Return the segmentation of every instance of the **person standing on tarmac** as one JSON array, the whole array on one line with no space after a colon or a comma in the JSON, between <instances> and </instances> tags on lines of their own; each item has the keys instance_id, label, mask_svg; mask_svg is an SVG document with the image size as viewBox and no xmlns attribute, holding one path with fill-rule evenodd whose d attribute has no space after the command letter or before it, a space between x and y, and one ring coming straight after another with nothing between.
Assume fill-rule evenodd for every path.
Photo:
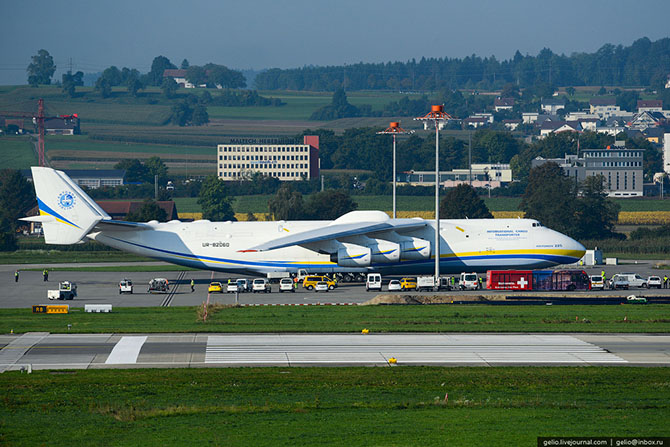
<instances>
[{"instance_id":1,"label":"person standing on tarmac","mask_svg":"<svg viewBox=\"0 0 670 447\"><path fill-rule=\"evenodd\" d=\"M44 282L48 282L48 271L49 270L45 269L43 271L43 280Z\"/></svg>"},{"instance_id":2,"label":"person standing on tarmac","mask_svg":"<svg viewBox=\"0 0 670 447\"><path fill-rule=\"evenodd\" d=\"M19 280L19 272L18 268L15 272L15 282L18 282Z\"/></svg>"},{"instance_id":3,"label":"person standing on tarmac","mask_svg":"<svg viewBox=\"0 0 670 447\"><path fill-rule=\"evenodd\" d=\"M664 275L663 284L663 288L668 288L668 282L669 280L667 275L668 274Z\"/></svg>"},{"instance_id":4,"label":"person standing on tarmac","mask_svg":"<svg viewBox=\"0 0 670 447\"><path fill-rule=\"evenodd\" d=\"M194 279L191 279L190 285L191 287L191 292L192 294L195 290L194 285Z\"/></svg>"}]
</instances>

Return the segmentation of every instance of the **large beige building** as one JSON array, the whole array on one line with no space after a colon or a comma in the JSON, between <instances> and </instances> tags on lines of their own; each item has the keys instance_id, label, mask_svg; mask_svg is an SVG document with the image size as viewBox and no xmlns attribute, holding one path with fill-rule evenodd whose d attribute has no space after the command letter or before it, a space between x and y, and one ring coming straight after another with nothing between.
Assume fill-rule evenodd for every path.
<instances>
[{"instance_id":1,"label":"large beige building","mask_svg":"<svg viewBox=\"0 0 670 447\"><path fill-rule=\"evenodd\" d=\"M287 139L256 138L233 139L230 143L217 145L217 174L220 179L227 181L238 180L250 177L257 172L286 181L308 180L319 176L319 136L303 136L303 145Z\"/></svg>"}]
</instances>

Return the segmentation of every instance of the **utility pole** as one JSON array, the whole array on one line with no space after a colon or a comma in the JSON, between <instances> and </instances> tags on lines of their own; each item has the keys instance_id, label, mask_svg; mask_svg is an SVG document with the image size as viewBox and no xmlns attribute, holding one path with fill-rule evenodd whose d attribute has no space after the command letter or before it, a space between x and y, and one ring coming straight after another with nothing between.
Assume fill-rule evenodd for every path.
<instances>
[{"instance_id":1,"label":"utility pole","mask_svg":"<svg viewBox=\"0 0 670 447\"><path fill-rule=\"evenodd\" d=\"M433 121L435 128L435 139L436 143L435 164L435 246L433 251L435 255L435 282L439 281L441 248L440 247L440 231L439 208L439 128L445 123L453 118L448 114L444 112L444 106L440 105L432 105L431 112L424 116L415 118L417 120L424 122L424 129L428 129L428 123Z\"/></svg>"},{"instance_id":2,"label":"utility pole","mask_svg":"<svg viewBox=\"0 0 670 447\"><path fill-rule=\"evenodd\" d=\"M383 131L378 132L375 134L382 135L393 135L393 193L392 191L393 207L392 218L396 220L396 180L397 176L396 171L396 135L408 135L414 133L414 131L407 131L401 128L399 122L391 122L389 128Z\"/></svg>"},{"instance_id":3,"label":"utility pole","mask_svg":"<svg viewBox=\"0 0 670 447\"><path fill-rule=\"evenodd\" d=\"M468 147L469 161L469 185L472 186L472 172L471 153L471 131L469 131L469 143Z\"/></svg>"}]
</instances>

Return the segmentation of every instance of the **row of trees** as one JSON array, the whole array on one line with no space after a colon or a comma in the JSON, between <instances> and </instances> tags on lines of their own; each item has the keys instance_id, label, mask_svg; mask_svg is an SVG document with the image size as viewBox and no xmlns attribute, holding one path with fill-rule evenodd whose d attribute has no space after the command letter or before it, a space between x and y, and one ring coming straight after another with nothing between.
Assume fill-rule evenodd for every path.
<instances>
[{"instance_id":1,"label":"row of trees","mask_svg":"<svg viewBox=\"0 0 670 447\"><path fill-rule=\"evenodd\" d=\"M529 144L513 136L509 132L486 129L480 129L472 132L471 145L472 163L511 163L515 179L526 180L530 170L531 160L538 156L546 158L559 158L567 154L577 154L578 148L603 148L614 143L614 137L593 132L552 134L541 140L536 140ZM352 128L339 135L331 131L321 129L305 131L302 135L319 135L321 169L347 169L372 171L378 180L390 181L392 173L392 164L391 137L378 136L375 132L380 129L364 128ZM398 173L411 170L424 171L434 169L435 142L432 136L423 137L415 134L407 138L398 139L396 160ZM441 134L440 141L440 168L444 170L468 167L468 141ZM649 142L643 139L630 139L624 134L620 134L617 139L625 139L627 147L645 149L644 173L646 178L650 180L655 172L660 172L662 165L662 154Z\"/></svg>"},{"instance_id":2,"label":"row of trees","mask_svg":"<svg viewBox=\"0 0 670 447\"><path fill-rule=\"evenodd\" d=\"M463 58L423 58L418 61L379 63L361 63L344 66L315 67L309 66L293 69L271 69L259 74L255 81L257 88L264 90L284 89L295 90L332 91L338 88L353 90L385 89L402 90L429 90L467 88L491 89L500 88L507 83L514 83L524 88L544 83L559 86L602 85L649 85L665 78L670 69L670 37L651 42L647 37L636 40L631 46L626 47L607 44L594 53L574 53L569 56L556 54L546 48L540 51L537 56L522 55L518 50L512 59L499 61L493 56L485 58L474 55Z\"/></svg>"}]
</instances>

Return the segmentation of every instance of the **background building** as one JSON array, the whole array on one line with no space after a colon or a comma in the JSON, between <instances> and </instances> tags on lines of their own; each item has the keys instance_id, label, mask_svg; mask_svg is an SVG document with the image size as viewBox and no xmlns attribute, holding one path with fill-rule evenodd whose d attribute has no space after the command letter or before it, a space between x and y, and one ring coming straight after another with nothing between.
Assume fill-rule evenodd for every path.
<instances>
[{"instance_id":1,"label":"background building","mask_svg":"<svg viewBox=\"0 0 670 447\"><path fill-rule=\"evenodd\" d=\"M623 141L617 141L614 146L601 149L582 149L580 159L575 155L567 155L563 158L557 159L544 159L539 157L532 161L532 168L552 161L562 167L565 175L574 178L578 181L583 181L586 177L600 174L604 176L609 197L635 197L643 195L643 163L644 149L626 149Z\"/></svg>"},{"instance_id":2,"label":"background building","mask_svg":"<svg viewBox=\"0 0 670 447\"><path fill-rule=\"evenodd\" d=\"M256 138L246 139L234 139L228 144L220 144L217 148L217 175L220 179L228 181L237 180L251 177L256 172L285 181L294 181L306 179L318 178L320 170L319 151L319 136L304 136L302 144L289 139Z\"/></svg>"},{"instance_id":3,"label":"background building","mask_svg":"<svg viewBox=\"0 0 670 447\"><path fill-rule=\"evenodd\" d=\"M463 183L469 183L476 188L487 188L494 189L512 181L512 171L509 164L472 164L471 177L469 168L459 169L455 169L451 171L441 171L439 175L441 187L449 188L457 186ZM398 174L397 181L401 184L408 184L414 186L433 186L435 183L435 175L434 171L410 171Z\"/></svg>"},{"instance_id":4,"label":"background building","mask_svg":"<svg viewBox=\"0 0 670 447\"><path fill-rule=\"evenodd\" d=\"M84 186L90 189L94 189L106 186L114 187L124 184L125 170L61 170L66 174L79 186ZM30 169L20 171L26 179L32 182L32 173Z\"/></svg>"}]
</instances>

